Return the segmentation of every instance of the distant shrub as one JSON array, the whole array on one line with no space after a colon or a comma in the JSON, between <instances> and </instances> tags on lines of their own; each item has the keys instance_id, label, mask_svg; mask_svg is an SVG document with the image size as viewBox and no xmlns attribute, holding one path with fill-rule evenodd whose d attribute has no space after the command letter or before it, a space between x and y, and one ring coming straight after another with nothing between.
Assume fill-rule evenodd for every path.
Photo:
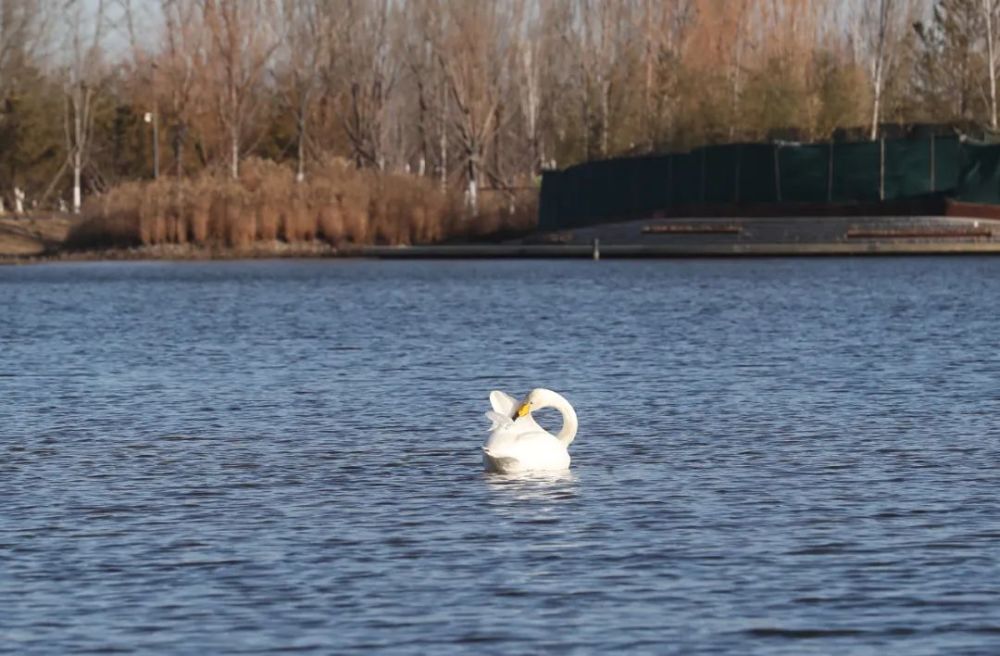
<instances>
[{"instance_id":1,"label":"distant shrub","mask_svg":"<svg viewBox=\"0 0 1000 656\"><path fill-rule=\"evenodd\" d=\"M536 191L483 193L477 216L468 216L460 195L442 192L436 182L417 176L358 170L340 157L321 162L304 182L298 184L290 167L267 160L252 158L243 162L238 181L219 174L206 173L194 179L125 183L90 199L84 204L82 220L72 229L65 245L75 250L180 244L246 249L258 242L298 242L322 240L336 246L376 244L393 245L431 243L452 239L487 239L524 233L535 226L537 210Z\"/></svg>"}]
</instances>

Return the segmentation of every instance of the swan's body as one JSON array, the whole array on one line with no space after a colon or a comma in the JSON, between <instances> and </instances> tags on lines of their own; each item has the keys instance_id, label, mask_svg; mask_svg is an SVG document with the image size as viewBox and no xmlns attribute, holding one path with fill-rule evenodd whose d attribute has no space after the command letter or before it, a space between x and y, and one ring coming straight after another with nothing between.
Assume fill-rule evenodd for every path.
<instances>
[{"instance_id":1,"label":"swan's body","mask_svg":"<svg viewBox=\"0 0 1000 656\"><path fill-rule=\"evenodd\" d=\"M504 392L494 391L489 395L493 410L485 414L493 423L489 437L483 448L484 465L487 471L499 473L514 473L536 471L560 471L568 469L570 465L568 446L574 440L578 427L576 413L567 400L555 392L541 388L533 390L520 404ZM542 428L531 415L531 411L550 407L559 410L563 417L563 426L558 435L553 435Z\"/></svg>"}]
</instances>

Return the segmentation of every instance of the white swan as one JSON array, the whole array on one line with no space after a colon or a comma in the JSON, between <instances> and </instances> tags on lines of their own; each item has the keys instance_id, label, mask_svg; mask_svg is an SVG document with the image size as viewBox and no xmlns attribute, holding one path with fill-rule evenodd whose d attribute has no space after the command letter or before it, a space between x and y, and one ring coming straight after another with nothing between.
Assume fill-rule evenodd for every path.
<instances>
[{"instance_id":1,"label":"white swan","mask_svg":"<svg viewBox=\"0 0 1000 656\"><path fill-rule=\"evenodd\" d=\"M520 404L502 391L491 391L490 400L493 410L486 413L486 417L492 421L489 438L483 448L483 460L486 471L500 473L514 473L534 471L561 471L570 468L570 458L567 448L574 439L578 429L577 414L565 398L550 390L539 388L531 391ZM553 435L542 428L532 417L531 412L544 408L556 408L563 416L563 425L558 435Z\"/></svg>"}]
</instances>

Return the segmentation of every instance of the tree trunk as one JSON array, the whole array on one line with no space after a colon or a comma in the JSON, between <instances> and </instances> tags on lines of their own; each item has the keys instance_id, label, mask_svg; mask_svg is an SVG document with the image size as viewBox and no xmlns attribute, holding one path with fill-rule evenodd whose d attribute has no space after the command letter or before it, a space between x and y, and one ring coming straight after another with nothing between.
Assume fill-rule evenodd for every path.
<instances>
[{"instance_id":1,"label":"tree trunk","mask_svg":"<svg viewBox=\"0 0 1000 656\"><path fill-rule=\"evenodd\" d=\"M502 135L500 130L495 130L493 136L493 165L494 173L498 178L503 179L502 170ZM497 104L495 119L497 125L502 124L502 117L504 109L502 102Z\"/></svg>"},{"instance_id":2,"label":"tree trunk","mask_svg":"<svg viewBox=\"0 0 1000 656\"><path fill-rule=\"evenodd\" d=\"M610 80L603 80L601 86L601 134L600 145L602 157L607 157L609 150L609 133L610 129L609 120L611 85Z\"/></svg>"},{"instance_id":3,"label":"tree trunk","mask_svg":"<svg viewBox=\"0 0 1000 656\"><path fill-rule=\"evenodd\" d=\"M896 4L894 0L878 0L878 13L875 18L875 30L874 50L872 58L873 110L870 137L873 141L877 138L880 119L884 72L886 66L888 42L890 37L891 23L894 17Z\"/></svg>"},{"instance_id":4,"label":"tree trunk","mask_svg":"<svg viewBox=\"0 0 1000 656\"><path fill-rule=\"evenodd\" d=\"M153 113L152 120L153 144L153 177L155 181L159 178L160 165L159 164L159 122L158 109L155 109Z\"/></svg>"},{"instance_id":5,"label":"tree trunk","mask_svg":"<svg viewBox=\"0 0 1000 656\"><path fill-rule=\"evenodd\" d=\"M652 104L653 71L653 59L655 55L655 47L652 35L652 19L648 3L645 7L645 16L644 21L646 28L644 54L643 119L643 130L646 143L646 152L653 152L655 144Z\"/></svg>"},{"instance_id":6,"label":"tree trunk","mask_svg":"<svg viewBox=\"0 0 1000 656\"><path fill-rule=\"evenodd\" d=\"M184 128L183 124L179 123L174 125L173 139L172 137L175 166L175 175L179 180L183 175L183 150Z\"/></svg>"},{"instance_id":7,"label":"tree trunk","mask_svg":"<svg viewBox=\"0 0 1000 656\"><path fill-rule=\"evenodd\" d=\"M448 150L447 129L447 94L446 87L442 83L440 127L440 182L442 193L447 191Z\"/></svg>"},{"instance_id":8,"label":"tree trunk","mask_svg":"<svg viewBox=\"0 0 1000 656\"><path fill-rule=\"evenodd\" d=\"M425 175L426 165L429 158L430 152L428 141L428 131L427 122L428 108L427 101L425 96L426 92L423 82L418 76L417 80L419 113L418 118L418 130L420 141L420 154L418 175L422 177Z\"/></svg>"},{"instance_id":9,"label":"tree trunk","mask_svg":"<svg viewBox=\"0 0 1000 656\"><path fill-rule=\"evenodd\" d=\"M448 151L447 138L447 132L443 125L440 137L440 181L441 189L443 192L447 191L447 169L448 165L447 156Z\"/></svg>"},{"instance_id":10,"label":"tree trunk","mask_svg":"<svg viewBox=\"0 0 1000 656\"><path fill-rule=\"evenodd\" d=\"M882 75L881 67L879 64L873 82L873 106L872 121L870 133L870 138L873 142L877 138L880 115L880 110L882 90L881 73Z\"/></svg>"},{"instance_id":11,"label":"tree trunk","mask_svg":"<svg viewBox=\"0 0 1000 656\"><path fill-rule=\"evenodd\" d=\"M306 119L304 110L300 110L298 121L297 165L296 182L301 183L305 180L305 151L306 129Z\"/></svg>"},{"instance_id":12,"label":"tree trunk","mask_svg":"<svg viewBox=\"0 0 1000 656\"><path fill-rule=\"evenodd\" d=\"M993 0L983 0L983 8L986 25L988 65L988 71L990 87L991 119L991 128L996 130L998 118L997 113L995 58L995 47L993 29L993 22L994 14L992 7Z\"/></svg>"},{"instance_id":13,"label":"tree trunk","mask_svg":"<svg viewBox=\"0 0 1000 656\"><path fill-rule=\"evenodd\" d=\"M238 128L234 127L231 130L230 140L231 138L231 155L230 172L233 180L237 180L239 175L239 137Z\"/></svg>"},{"instance_id":14,"label":"tree trunk","mask_svg":"<svg viewBox=\"0 0 1000 656\"><path fill-rule=\"evenodd\" d=\"M523 52L522 59L524 67L524 89L525 93L524 100L524 111L527 124L531 161L529 175L534 176L540 166L540 155L538 129L539 97L537 65L536 57L529 44Z\"/></svg>"}]
</instances>

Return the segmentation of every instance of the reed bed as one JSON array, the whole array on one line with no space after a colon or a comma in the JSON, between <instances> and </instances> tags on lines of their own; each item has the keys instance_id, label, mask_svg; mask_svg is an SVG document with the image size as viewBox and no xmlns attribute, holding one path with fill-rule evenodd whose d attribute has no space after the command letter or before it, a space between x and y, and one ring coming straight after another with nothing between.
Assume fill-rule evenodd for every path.
<instances>
[{"instance_id":1,"label":"reed bed","mask_svg":"<svg viewBox=\"0 0 1000 656\"><path fill-rule=\"evenodd\" d=\"M427 244L451 240L481 240L521 234L532 229L536 221L537 193L533 191L485 193L476 216L470 216L459 194L443 193L435 182L420 177L359 170L336 158L320 164L303 183L296 182L291 168L268 160L250 159L243 163L238 181L210 173L191 179L164 179L148 182L128 182L86 201L82 218L67 237L66 248L80 250L170 245L256 250L265 242L295 243L321 241L336 246Z\"/></svg>"}]
</instances>

